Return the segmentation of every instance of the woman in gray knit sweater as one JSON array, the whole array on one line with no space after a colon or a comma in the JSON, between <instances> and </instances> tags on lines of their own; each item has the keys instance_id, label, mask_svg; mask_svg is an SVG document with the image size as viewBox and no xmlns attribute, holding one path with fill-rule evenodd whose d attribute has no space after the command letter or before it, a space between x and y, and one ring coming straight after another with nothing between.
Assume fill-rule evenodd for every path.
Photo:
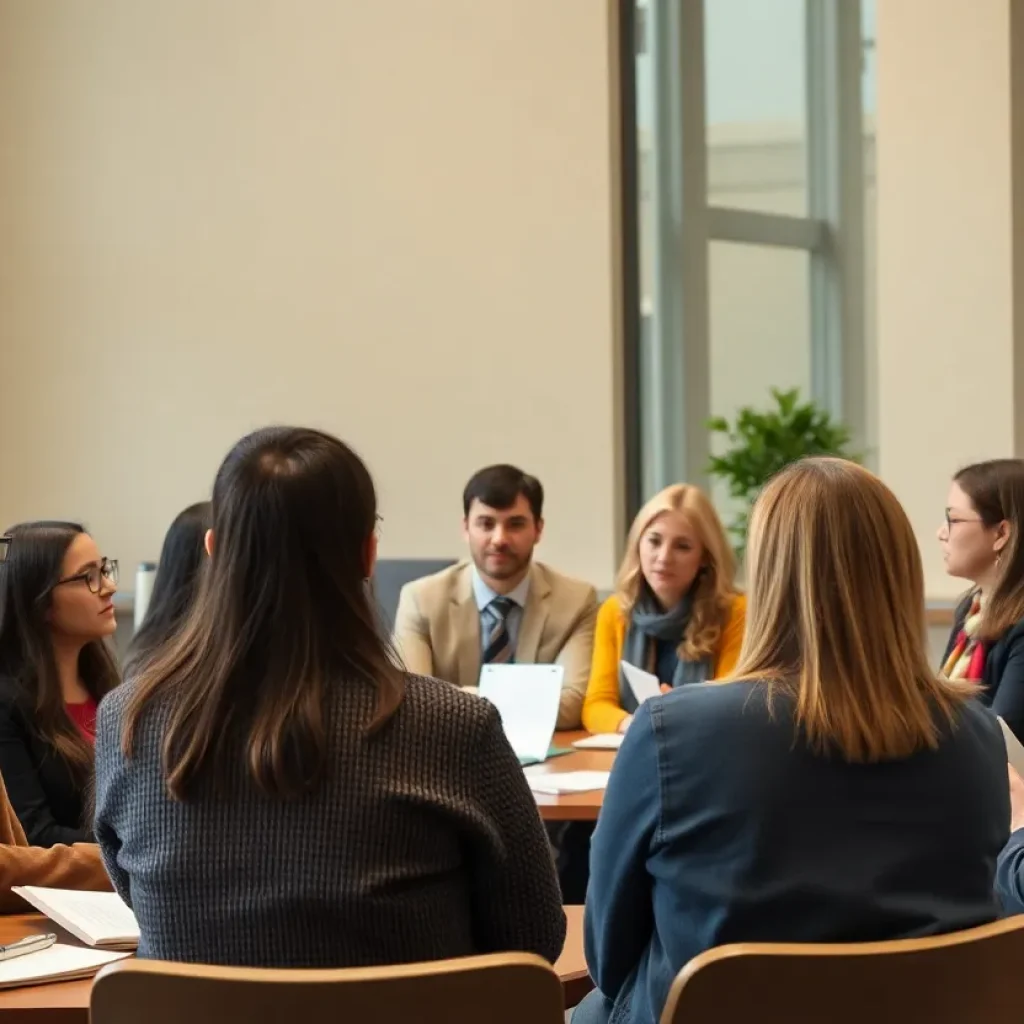
<instances>
[{"instance_id":1,"label":"woman in gray knit sweater","mask_svg":"<svg viewBox=\"0 0 1024 1024\"><path fill-rule=\"evenodd\" d=\"M249 435L232 448L215 479L209 564L195 607L177 636L101 704L97 725L95 831L111 880L140 920L140 956L214 964L292 967L360 966L426 960L508 950L532 951L553 962L562 950L565 922L549 846L530 791L492 705L437 680L407 675L395 666L379 628L368 586L376 555L377 496L362 461L339 440L313 429L269 428Z\"/></svg>"}]
</instances>

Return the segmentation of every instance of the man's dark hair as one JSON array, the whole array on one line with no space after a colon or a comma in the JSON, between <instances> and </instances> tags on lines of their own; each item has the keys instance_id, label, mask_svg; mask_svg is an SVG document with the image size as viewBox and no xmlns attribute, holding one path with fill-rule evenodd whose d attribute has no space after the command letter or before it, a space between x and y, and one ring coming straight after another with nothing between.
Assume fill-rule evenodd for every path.
<instances>
[{"instance_id":1,"label":"man's dark hair","mask_svg":"<svg viewBox=\"0 0 1024 1024\"><path fill-rule=\"evenodd\" d=\"M542 485L536 478L511 465L501 464L487 467L474 474L465 487L463 497L464 514L467 518L474 499L497 510L504 510L513 506L520 495L526 498L536 521L542 519L544 493Z\"/></svg>"}]
</instances>

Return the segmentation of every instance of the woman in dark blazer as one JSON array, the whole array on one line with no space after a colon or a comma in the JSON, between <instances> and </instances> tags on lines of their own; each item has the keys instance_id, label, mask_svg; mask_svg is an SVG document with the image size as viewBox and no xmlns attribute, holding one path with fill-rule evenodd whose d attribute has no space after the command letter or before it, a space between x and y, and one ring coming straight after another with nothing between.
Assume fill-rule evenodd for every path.
<instances>
[{"instance_id":1,"label":"woman in dark blazer","mask_svg":"<svg viewBox=\"0 0 1024 1024\"><path fill-rule=\"evenodd\" d=\"M753 513L749 542L746 636L733 681L680 687L641 705L617 755L593 839L585 921L586 956L597 989L577 1008L575 1023L655 1024L675 976L690 959L708 948L732 942L851 942L929 935L974 926L998 916L993 887L996 857L1008 837L1009 806L1005 748L998 722L972 698L972 685L939 679L927 664L923 572L911 526L893 494L865 469L836 459L812 459L790 466L764 488Z\"/></svg>"},{"instance_id":2,"label":"woman in dark blazer","mask_svg":"<svg viewBox=\"0 0 1024 1024\"><path fill-rule=\"evenodd\" d=\"M1004 459L973 464L959 471L951 483L944 520L938 534L948 574L971 581L972 589L959 605L943 661L942 673L950 679L967 680L979 686L979 698L1003 718L1016 736L1024 740L1024 545L1020 541L1020 530L1024 522L1024 460Z\"/></svg>"},{"instance_id":3,"label":"woman in dark blazer","mask_svg":"<svg viewBox=\"0 0 1024 1024\"><path fill-rule=\"evenodd\" d=\"M94 541L77 523L37 522L15 526L0 539L0 665L0 768L12 805L31 846L48 846L89 842L95 718L98 701L119 682L116 665L105 641L116 629L112 598L116 591L117 564L102 557Z\"/></svg>"},{"instance_id":4,"label":"woman in dark blazer","mask_svg":"<svg viewBox=\"0 0 1024 1024\"><path fill-rule=\"evenodd\" d=\"M565 921L553 859L534 800L493 705L438 680L408 675L398 668L380 631L368 580L375 564L377 507L374 486L363 462L338 439L314 430L274 427L246 437L228 453L214 484L209 559L192 612L181 630L100 706L96 758L96 833L111 880L139 918L142 957L213 964L290 967L366 966L517 950L556 960L564 941Z\"/></svg>"}]
</instances>

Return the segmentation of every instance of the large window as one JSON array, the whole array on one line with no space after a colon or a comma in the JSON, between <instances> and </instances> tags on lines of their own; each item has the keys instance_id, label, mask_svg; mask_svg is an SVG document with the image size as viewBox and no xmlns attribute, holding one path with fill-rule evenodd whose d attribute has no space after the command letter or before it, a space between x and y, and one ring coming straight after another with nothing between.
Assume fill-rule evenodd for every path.
<instances>
[{"instance_id":1,"label":"large window","mask_svg":"<svg viewBox=\"0 0 1024 1024\"><path fill-rule=\"evenodd\" d=\"M808 212L806 164L807 124L806 0L711 0L704 5L708 200L711 205L803 216Z\"/></svg>"},{"instance_id":2,"label":"large window","mask_svg":"<svg viewBox=\"0 0 1024 1024\"><path fill-rule=\"evenodd\" d=\"M636 77L639 351L635 408L639 423L633 504L665 485L682 479L705 484L710 441L706 423L710 415L732 417L740 406L768 402L770 387L798 387L848 423L861 446L871 441L873 409L864 384L874 358L870 337L872 294L865 291L866 216L873 145L870 110L873 82L864 41L873 27L873 4L843 0L635 0Z\"/></svg>"}]
</instances>

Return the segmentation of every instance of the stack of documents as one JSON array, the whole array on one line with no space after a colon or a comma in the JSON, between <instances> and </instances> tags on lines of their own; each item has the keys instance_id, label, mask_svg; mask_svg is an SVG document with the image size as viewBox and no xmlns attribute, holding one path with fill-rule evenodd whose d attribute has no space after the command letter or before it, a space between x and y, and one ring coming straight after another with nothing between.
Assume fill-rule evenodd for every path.
<instances>
[{"instance_id":1,"label":"stack of documents","mask_svg":"<svg viewBox=\"0 0 1024 1024\"><path fill-rule=\"evenodd\" d=\"M0 989L72 980L91 977L108 963L128 957L129 953L77 947L58 943L40 951L0 961Z\"/></svg>"},{"instance_id":2,"label":"stack of documents","mask_svg":"<svg viewBox=\"0 0 1024 1024\"><path fill-rule=\"evenodd\" d=\"M610 772L606 771L591 771L581 770L556 773L528 774L527 779L530 789L536 794L557 795L602 790L606 788Z\"/></svg>"},{"instance_id":3,"label":"stack of documents","mask_svg":"<svg viewBox=\"0 0 1024 1024\"><path fill-rule=\"evenodd\" d=\"M1024 772L1024 747L1000 715L997 717L1002 730L1006 747L1008 763L1020 774Z\"/></svg>"},{"instance_id":4,"label":"stack of documents","mask_svg":"<svg viewBox=\"0 0 1024 1024\"><path fill-rule=\"evenodd\" d=\"M94 892L30 886L14 886L12 891L87 945L101 949L135 950L139 941L139 928L132 910L114 892Z\"/></svg>"},{"instance_id":5,"label":"stack of documents","mask_svg":"<svg viewBox=\"0 0 1024 1024\"><path fill-rule=\"evenodd\" d=\"M589 749L594 750L617 750L621 745L625 734L594 734L573 742L573 747L585 750Z\"/></svg>"},{"instance_id":6,"label":"stack of documents","mask_svg":"<svg viewBox=\"0 0 1024 1024\"><path fill-rule=\"evenodd\" d=\"M643 670L623 660L620 665L627 682L635 698L639 704L652 697L658 697L661 693L661 684L658 678L651 673Z\"/></svg>"}]
</instances>

